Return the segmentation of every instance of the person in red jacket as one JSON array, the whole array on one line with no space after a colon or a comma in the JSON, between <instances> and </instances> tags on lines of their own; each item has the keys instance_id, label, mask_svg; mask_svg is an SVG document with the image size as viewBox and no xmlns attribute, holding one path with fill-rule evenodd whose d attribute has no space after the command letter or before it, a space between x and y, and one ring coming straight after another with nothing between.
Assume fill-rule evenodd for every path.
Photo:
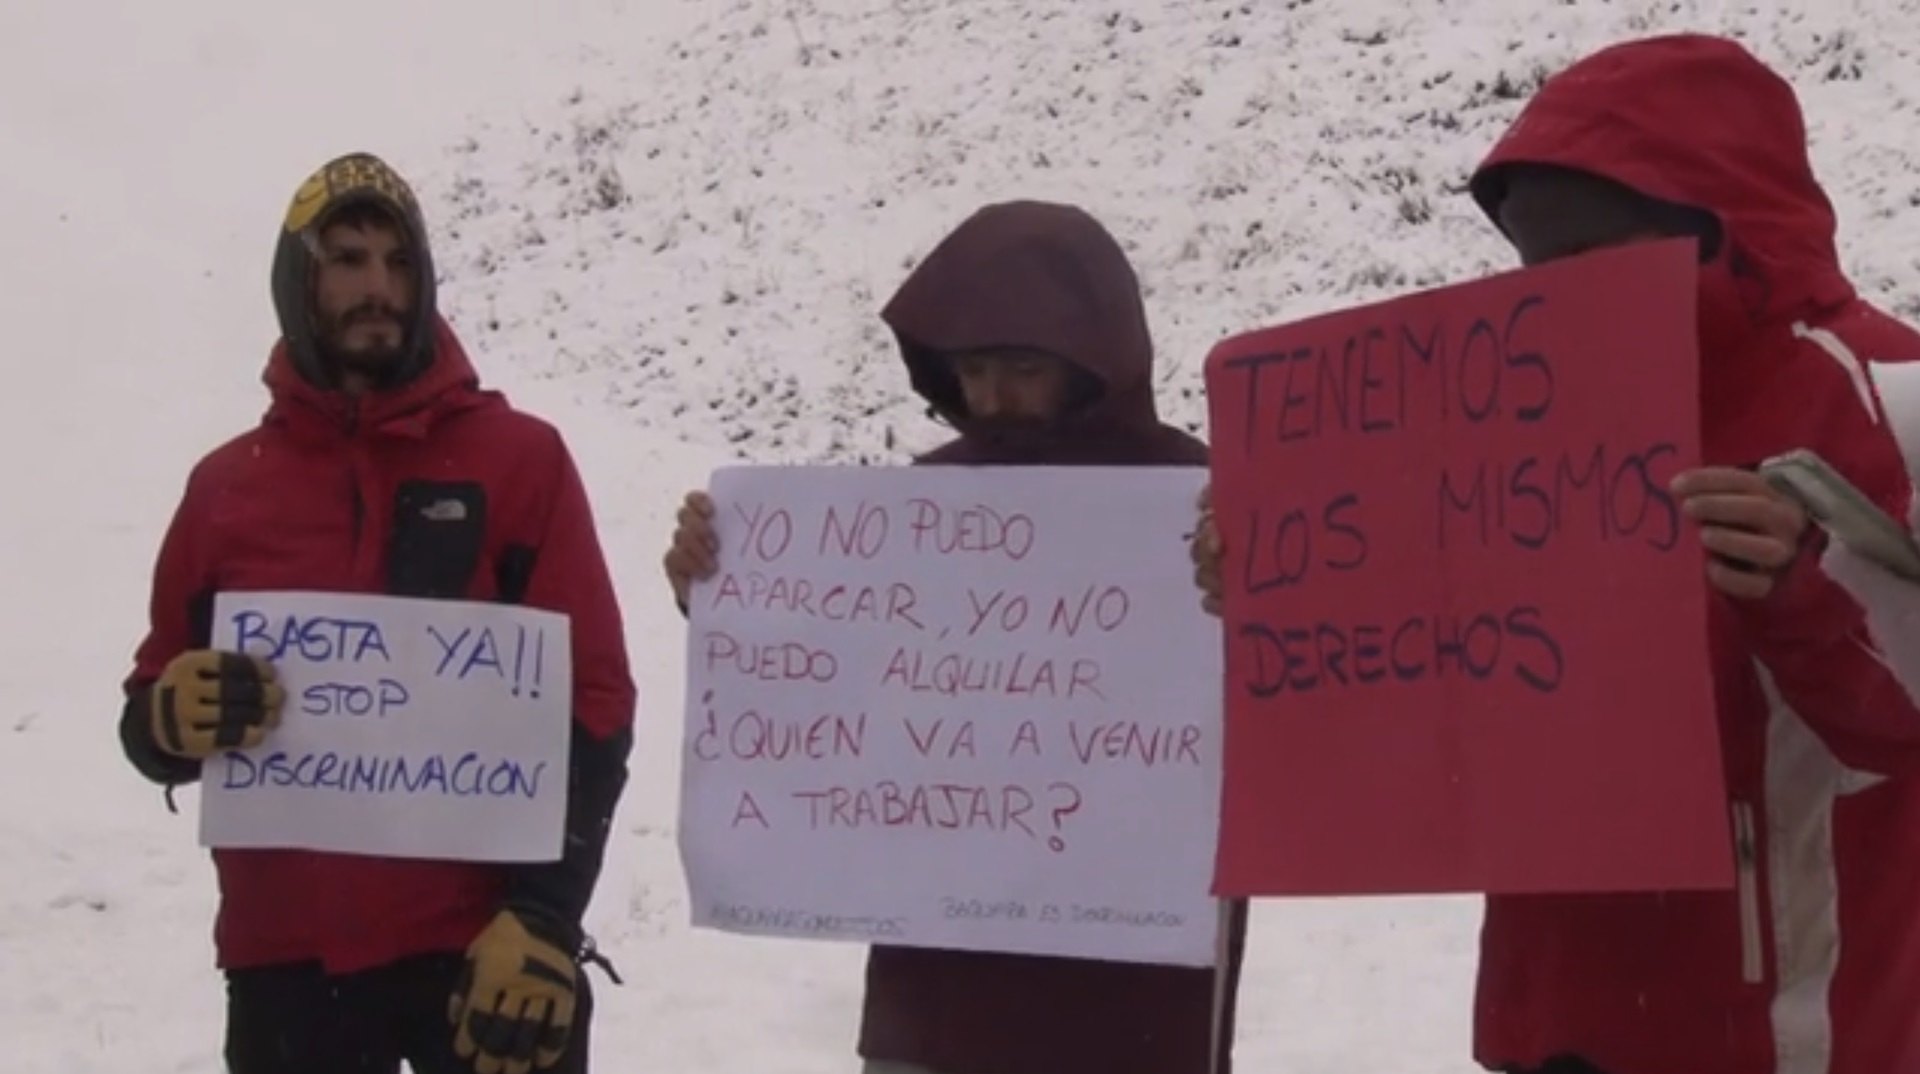
<instances>
[{"instance_id":1,"label":"person in red jacket","mask_svg":"<svg viewBox=\"0 0 1920 1074\"><path fill-rule=\"evenodd\" d=\"M917 465L1204 466L1206 445L1159 419L1153 392L1153 348L1137 276L1117 240L1086 211L1067 205L1021 200L987 206L960 223L906 279L881 314L897 341L910 383L936 416L958 432L954 439L914 460ZM1235 900L1226 906L1222 959L1215 969L883 945L870 949L858 1050L867 1074L1229 1074L1239 975L1244 953L1246 905ZM719 565L710 497L695 491L686 497L662 566L683 611L694 579L710 577Z\"/></svg>"},{"instance_id":2,"label":"person in red jacket","mask_svg":"<svg viewBox=\"0 0 1920 1074\"><path fill-rule=\"evenodd\" d=\"M236 1074L395 1074L403 1061L422 1074L585 1070L591 999L578 965L592 954L581 923L599 873L612 814L625 785L635 698L620 615L581 480L559 432L482 388L457 336L436 311L430 249L417 202L404 181L376 157L358 153L328 162L298 189L280 233L270 281L282 332L264 371L272 403L260 424L211 452L194 467L157 556L148 631L127 680L120 730L124 751L140 773L169 788L196 779L208 757L271 737L286 697L273 668L259 658L211 649L213 603L218 592L296 590L515 603L570 617L573 695L564 856L529 865L396 859L288 849L215 849L221 897L215 930L217 962L227 978L226 1064Z\"/></svg>"},{"instance_id":3,"label":"person in red jacket","mask_svg":"<svg viewBox=\"0 0 1920 1074\"><path fill-rule=\"evenodd\" d=\"M1475 1017L1475 1057L1490 1070L1556 1074L1867 1074L1920 1070L1920 780L1920 712L1888 671L1858 604L1820 568L1823 534L1751 469L1765 458L1797 447L1814 449L1895 518L1907 518L1911 484L1867 369L1869 362L1920 358L1920 336L1859 298L1842 273L1834 242L1836 216L1811 171L1800 109L1791 87L1733 41L1685 34L1616 45L1583 59L1544 84L1472 177L1471 194L1529 265L1661 236L1696 238L1704 466L1676 477L1675 490L1698 529L1712 591L1710 638L1737 887L1721 892L1491 896L1486 903ZM1204 521L1192 549L1205 604L1217 608L1219 533ZM1617 356L1626 377L1640 355Z\"/></svg>"}]
</instances>

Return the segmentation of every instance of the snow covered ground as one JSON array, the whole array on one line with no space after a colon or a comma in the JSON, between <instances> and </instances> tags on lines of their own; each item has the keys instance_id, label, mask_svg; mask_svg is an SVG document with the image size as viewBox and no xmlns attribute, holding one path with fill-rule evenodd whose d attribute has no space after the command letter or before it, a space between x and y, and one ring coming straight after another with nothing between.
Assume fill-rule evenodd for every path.
<instances>
[{"instance_id":1,"label":"snow covered ground","mask_svg":"<svg viewBox=\"0 0 1920 1074\"><path fill-rule=\"evenodd\" d=\"M216 1070L222 1002L208 938L213 875L194 839L192 793L174 817L117 755L116 685L141 628L150 558L188 467L199 453L256 418L265 400L256 378L274 331L265 283L273 233L292 188L318 162L350 148L378 151L415 179L436 230L446 306L491 380L568 432L590 483L625 602L644 705L635 774L591 924L629 983L604 992L596 1049L603 1070L791 1074L850 1070L861 957L852 947L745 940L690 930L673 838L681 645L656 562L675 498L719 461L896 460L939 436L910 401L874 313L917 255L980 202L1033 195L1085 204L1130 245L1148 287L1168 412L1199 427L1198 362L1219 335L1506 266L1506 253L1460 193L1465 172L1543 72L1611 39L1668 29L1736 30L1804 92L1818 162L1842 213L1844 251L1864 290L1920 316L1919 1L1529 3L1524 0L790 0L550 0L537 4L345 0L319 7L239 0L14 0L0 8L0 343L10 390L0 394L0 557L0 1020L16 1070L107 1074ZM1322 1074L1463 1073L1477 906L1464 898L1263 903L1257 908L1238 1052L1246 1069Z\"/></svg>"}]
</instances>

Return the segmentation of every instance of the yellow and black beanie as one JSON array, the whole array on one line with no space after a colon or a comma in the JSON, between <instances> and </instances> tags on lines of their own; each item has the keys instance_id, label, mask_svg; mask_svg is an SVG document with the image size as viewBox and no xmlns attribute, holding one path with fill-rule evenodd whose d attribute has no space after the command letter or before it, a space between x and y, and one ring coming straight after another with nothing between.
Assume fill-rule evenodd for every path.
<instances>
[{"instance_id":1,"label":"yellow and black beanie","mask_svg":"<svg viewBox=\"0 0 1920 1074\"><path fill-rule=\"evenodd\" d=\"M370 153L351 153L328 162L306 179L295 192L279 230L271 276L271 290L277 316L296 369L313 384L331 388L338 378L319 351L315 337L311 296L318 234L336 213L350 205L372 204L394 218L406 235L416 276L416 305L407 328L406 355L394 372L393 386L414 379L431 364L435 312L434 269L421 210L411 187L388 164Z\"/></svg>"}]
</instances>

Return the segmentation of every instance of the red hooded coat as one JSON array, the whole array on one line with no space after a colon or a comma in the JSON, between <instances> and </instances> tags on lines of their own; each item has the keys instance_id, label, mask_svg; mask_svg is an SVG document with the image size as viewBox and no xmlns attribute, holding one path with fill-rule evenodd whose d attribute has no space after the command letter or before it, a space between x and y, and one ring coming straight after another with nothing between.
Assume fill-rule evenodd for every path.
<instances>
[{"instance_id":1,"label":"red hooded coat","mask_svg":"<svg viewBox=\"0 0 1920 1074\"><path fill-rule=\"evenodd\" d=\"M1858 607L1805 553L1768 601L1715 600L1710 638L1739 885L1729 892L1489 898L1476 1012L1476 1054L1486 1066L1537 1065L1555 1055L1579 1055L1610 1074L1878 1074L1920 1070L1920 732L1920 712L1881 662ZM1721 233L1700 280L1703 439L1707 464L1747 465L1792 448L1813 448L1897 519L1907 517L1911 485L1867 371L1867 362L1920 358L1920 336L1858 298L1841 271L1834 244L1835 216L1811 171L1800 110L1790 87L1731 41L1681 35L1612 47L1579 62L1543 86L1473 178L1474 197L1496 215L1507 164L1551 164L1603 176L1653 198L1711 213Z\"/></svg>"},{"instance_id":2,"label":"red hooded coat","mask_svg":"<svg viewBox=\"0 0 1920 1074\"><path fill-rule=\"evenodd\" d=\"M194 467L157 557L148 627L127 680L120 736L130 760L146 776L169 786L199 778L200 765L157 751L148 722L147 691L174 655L210 644L212 601L219 592L301 590L520 603L570 617L574 725L569 753L566 849L561 861L521 865L414 860L292 850L214 850L221 897L215 933L218 965L231 968L314 960L332 972L352 972L418 953L461 951L504 904L537 916L572 943L597 878L611 814L624 787L635 698L620 615L582 482L558 430L483 389L458 339L433 310L424 228L397 178L358 157L337 162L315 178L344 176L334 201L371 200L384 206L408 229L423 280L397 382L356 397L331 387L306 314L311 259L294 221L282 233L273 282L284 331L264 374L273 401L262 423L211 452Z\"/></svg>"}]
</instances>

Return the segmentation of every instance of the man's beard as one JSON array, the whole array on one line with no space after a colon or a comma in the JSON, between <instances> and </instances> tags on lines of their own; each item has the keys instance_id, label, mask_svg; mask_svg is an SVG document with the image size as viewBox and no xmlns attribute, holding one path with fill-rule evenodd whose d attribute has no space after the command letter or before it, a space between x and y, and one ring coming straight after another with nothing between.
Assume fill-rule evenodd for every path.
<instances>
[{"instance_id":1,"label":"man's beard","mask_svg":"<svg viewBox=\"0 0 1920 1074\"><path fill-rule=\"evenodd\" d=\"M356 374L377 383L385 383L399 374L406 353L405 320L402 312L379 303L367 303L319 325L316 342L323 363L337 375ZM343 342L350 328L369 321L389 321L396 330L398 338L393 344L349 349Z\"/></svg>"}]
</instances>

